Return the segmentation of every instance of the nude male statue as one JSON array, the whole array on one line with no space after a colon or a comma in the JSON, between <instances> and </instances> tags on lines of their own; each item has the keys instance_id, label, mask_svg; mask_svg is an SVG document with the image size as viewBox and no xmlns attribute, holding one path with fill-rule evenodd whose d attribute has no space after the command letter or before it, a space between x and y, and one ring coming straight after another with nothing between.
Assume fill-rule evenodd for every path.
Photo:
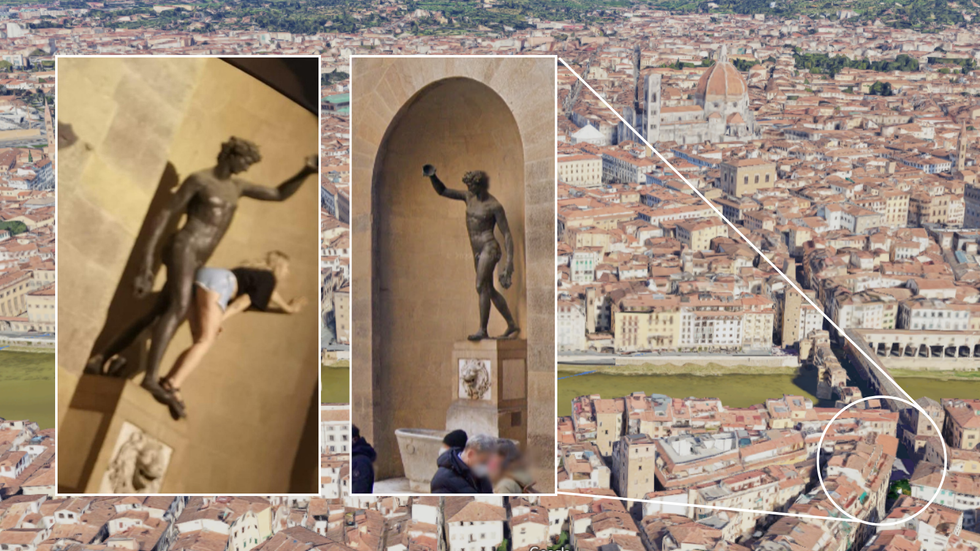
<instances>
[{"instance_id":1,"label":"nude male statue","mask_svg":"<svg viewBox=\"0 0 980 551\"><path fill-rule=\"evenodd\" d=\"M169 205L151 221L149 240L142 252L142 263L134 282L134 294L140 299L152 291L155 275L152 268L154 252L168 226L186 213L186 223L171 236L162 253L162 260L167 269L167 281L153 309L115 337L103 350L95 352L87 362L85 373L119 376L126 361L117 355L131 344L147 327L154 326L145 377L140 385L150 392L158 401L170 405L174 398L159 385L157 374L162 357L176 330L186 317L193 298L193 284L196 271L205 265L230 225L241 197L267 201L284 201L293 195L307 178L318 171L316 156L307 157L305 166L297 173L275 188L250 183L236 176L261 160L257 146L247 140L231 137L222 147L215 167L195 172L188 176L173 195Z\"/></svg>"},{"instance_id":2,"label":"nude male statue","mask_svg":"<svg viewBox=\"0 0 980 551\"><path fill-rule=\"evenodd\" d=\"M428 177L437 195L466 202L466 222L475 264L476 276L476 290L479 296L480 312L480 328L478 332L467 337L470 341L477 341L489 338L487 329L491 302L507 323L507 331L499 338L506 339L516 338L520 330L509 309L505 299L494 287L493 273L502 256L499 244L494 235L495 226L499 226L504 239L506 258L498 281L506 290L512 283L514 248L512 236L503 207L488 191L490 178L484 171L470 171L465 174L462 181L467 187L466 191L447 188L436 175L436 168L428 164L423 167L423 176Z\"/></svg>"}]
</instances>

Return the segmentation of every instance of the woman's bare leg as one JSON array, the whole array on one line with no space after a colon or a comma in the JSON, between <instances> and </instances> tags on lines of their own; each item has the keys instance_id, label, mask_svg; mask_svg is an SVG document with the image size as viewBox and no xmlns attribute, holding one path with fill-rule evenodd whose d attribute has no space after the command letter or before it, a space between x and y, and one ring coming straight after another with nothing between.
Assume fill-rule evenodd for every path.
<instances>
[{"instance_id":1,"label":"woman's bare leg","mask_svg":"<svg viewBox=\"0 0 980 551\"><path fill-rule=\"evenodd\" d=\"M213 344L221 326L223 312L219 304L219 294L205 289L199 286L195 286L195 299L190 315L194 343L180 355L166 378L174 389L180 389L187 378L197 367Z\"/></svg>"}]
</instances>

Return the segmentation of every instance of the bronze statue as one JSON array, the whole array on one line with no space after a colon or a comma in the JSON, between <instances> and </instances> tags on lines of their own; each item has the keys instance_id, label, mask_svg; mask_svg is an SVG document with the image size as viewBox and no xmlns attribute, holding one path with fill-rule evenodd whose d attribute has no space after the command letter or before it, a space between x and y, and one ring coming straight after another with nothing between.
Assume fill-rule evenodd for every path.
<instances>
[{"instance_id":1,"label":"bronze statue","mask_svg":"<svg viewBox=\"0 0 980 551\"><path fill-rule=\"evenodd\" d=\"M230 225L241 196L266 201L284 201L294 194L307 177L317 172L317 156L308 157L305 166L296 174L275 188L250 183L235 176L261 160L257 146L246 140L233 137L223 144L214 167L196 172L188 176L173 195L169 205L151 221L149 241L141 252L143 257L134 285L134 294L140 299L152 291L155 276L153 268L154 253L167 227L186 215L185 224L173 234L162 252L162 260L167 269L167 281L151 311L137 320L113 339L104 349L93 354L87 362L85 373L121 376L125 360L117 355L130 345L145 329L153 326L149 356L141 385L159 401L173 408L181 406L172 392L168 392L160 386L157 376L161 360L177 328L185 319L193 300L195 275L207 262Z\"/></svg>"},{"instance_id":2,"label":"bronze statue","mask_svg":"<svg viewBox=\"0 0 980 551\"><path fill-rule=\"evenodd\" d=\"M498 280L504 289L510 288L512 282L514 249L512 236L503 207L488 191L490 177L483 171L470 171L465 174L462 181L467 187L466 191L447 188L436 175L436 168L429 164L423 166L423 176L428 177L437 195L466 202L466 221L473 254L476 273L476 290L479 296L480 312L480 328L478 332L469 336L468 340L477 341L488 338L487 330L491 301L507 323L507 331L499 338L506 339L516 338L520 330L509 309L505 299L494 287L493 273L502 256L499 244L494 235L495 226L499 228L504 238L506 258Z\"/></svg>"}]
</instances>

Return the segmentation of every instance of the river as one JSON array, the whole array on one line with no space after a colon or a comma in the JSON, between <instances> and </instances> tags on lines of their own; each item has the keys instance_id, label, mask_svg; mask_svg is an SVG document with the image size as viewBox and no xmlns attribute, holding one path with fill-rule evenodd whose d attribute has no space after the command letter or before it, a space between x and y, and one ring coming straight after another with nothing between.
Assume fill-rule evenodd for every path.
<instances>
[{"instance_id":1,"label":"river","mask_svg":"<svg viewBox=\"0 0 980 551\"><path fill-rule=\"evenodd\" d=\"M321 366L321 403L350 403L350 371L348 365L344 362L333 366Z\"/></svg>"},{"instance_id":2,"label":"river","mask_svg":"<svg viewBox=\"0 0 980 551\"><path fill-rule=\"evenodd\" d=\"M55 396L56 392L54 372L55 366L55 355L51 353L38 353L3 350L0 353L0 418L12 420L28 420L36 422L41 429L54 428L55 422Z\"/></svg>"},{"instance_id":3,"label":"river","mask_svg":"<svg viewBox=\"0 0 980 551\"><path fill-rule=\"evenodd\" d=\"M802 371L795 375L743 375L739 374L711 376L675 375L625 375L596 373L570 377L574 372L562 371L559 365L558 377L569 377L558 380L558 416L570 415L572 399L580 395L597 394L604 398L620 397L639 391L664 394L674 398L697 397L712 397L721 399L726 406L745 407L762 403L768 398L777 398L785 394L801 395L811 399L818 406L833 406L828 402L817 402L815 395L816 387L816 371ZM925 395L938 401L942 398L980 398L980 379L944 380L909 377L900 377L895 380L915 399ZM865 389L863 382L856 384L852 374L851 384Z\"/></svg>"}]
</instances>

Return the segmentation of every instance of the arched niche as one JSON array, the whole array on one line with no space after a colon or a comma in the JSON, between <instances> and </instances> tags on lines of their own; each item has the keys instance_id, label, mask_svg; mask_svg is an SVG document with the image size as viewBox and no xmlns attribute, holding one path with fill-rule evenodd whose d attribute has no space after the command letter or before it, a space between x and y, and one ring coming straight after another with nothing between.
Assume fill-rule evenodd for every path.
<instances>
[{"instance_id":1,"label":"arched niche","mask_svg":"<svg viewBox=\"0 0 980 551\"><path fill-rule=\"evenodd\" d=\"M456 77L439 80L418 91L401 107L388 128L378 150L373 175L376 276L373 280L373 333L381 336L383 345L377 349L377 369L384 382L392 428L445 429L447 409L451 403L453 376L451 357L453 345L478 329L479 313L473 256L467 232L465 203L437 196L428 179L422 176L422 164L433 164L447 187L465 189L460 179L469 170L485 170L490 178L490 193L503 205L514 240L514 277L511 289L504 290L496 283L521 327L527 327L524 246L524 158L521 134L510 108L492 88L473 79ZM490 335L501 335L506 327L496 310L491 310ZM397 446L383 446L397 457ZM499 230L495 234L503 249L504 242Z\"/></svg>"},{"instance_id":2,"label":"arched niche","mask_svg":"<svg viewBox=\"0 0 980 551\"><path fill-rule=\"evenodd\" d=\"M374 230L377 236L375 255L377 263L374 328L392 344L404 340L403 344L385 347L385 370L416 369L402 364L398 357L424 358L428 349L447 358L454 342L477 330L479 317L473 257L466 228L465 203L438 196L420 170L424 163L434 164L447 188L466 189L460 178L469 170L485 170L490 177L490 193L503 205L514 238L514 277L511 289L504 290L496 283L521 327L526 327L526 296L524 250L524 156L520 130L509 107L493 89L473 79L456 77L439 80L420 90L402 106L387 129L376 158L372 182L374 189ZM490 335L502 334L506 326L495 310L491 312ZM504 242L499 230L495 234L503 249ZM420 383L414 378L406 383Z\"/></svg>"}]
</instances>

